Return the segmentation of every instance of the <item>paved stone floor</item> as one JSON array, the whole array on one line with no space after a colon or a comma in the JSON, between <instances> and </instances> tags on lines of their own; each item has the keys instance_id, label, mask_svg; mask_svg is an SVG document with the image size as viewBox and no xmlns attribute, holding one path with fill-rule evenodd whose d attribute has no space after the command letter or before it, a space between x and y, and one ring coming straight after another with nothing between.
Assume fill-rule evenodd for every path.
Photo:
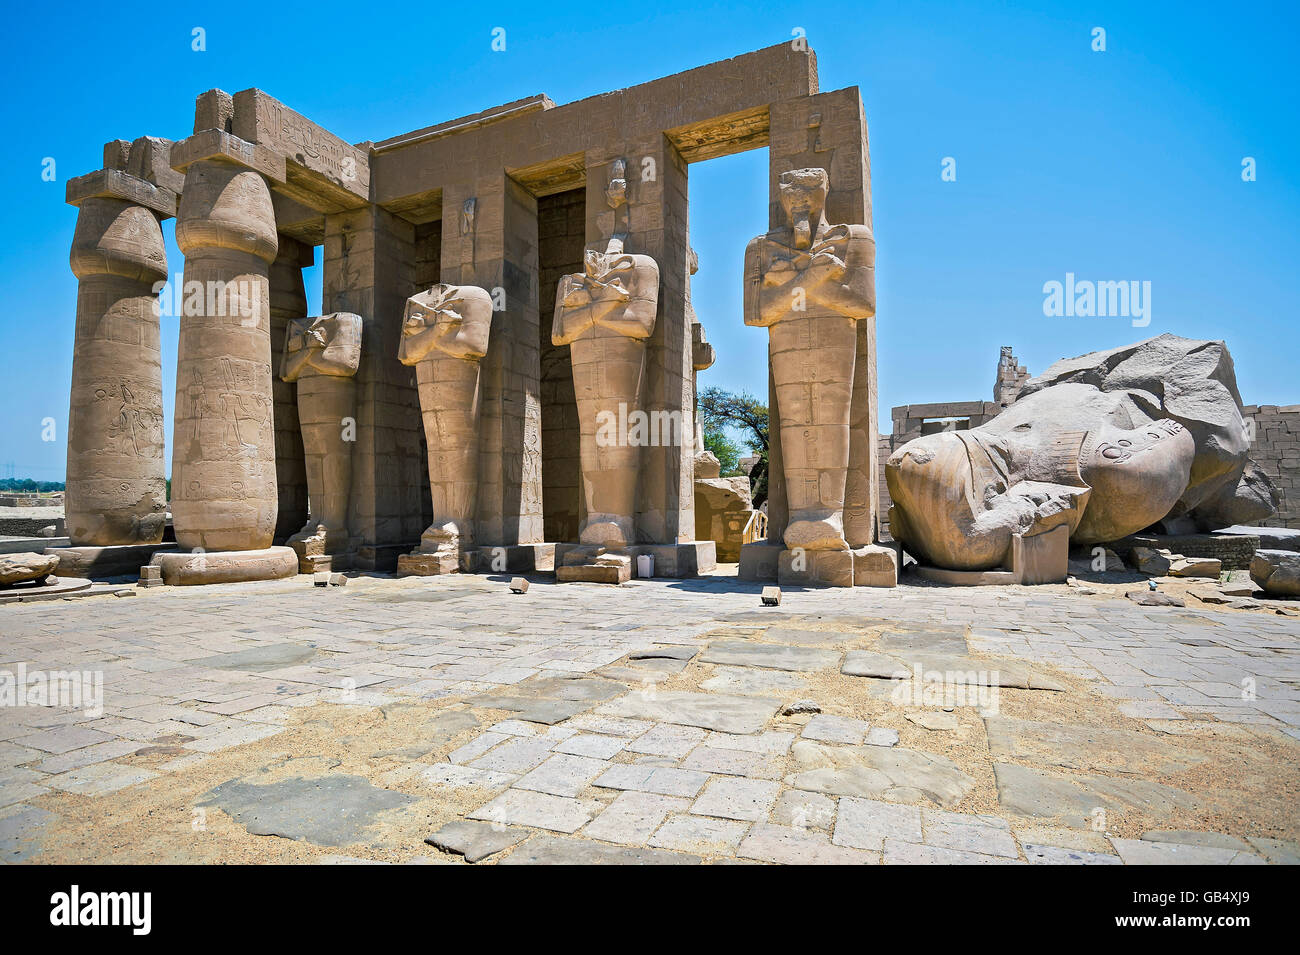
<instances>
[{"instance_id":1,"label":"paved stone floor","mask_svg":"<svg viewBox=\"0 0 1300 955\"><path fill-rule=\"evenodd\" d=\"M757 588L728 577L607 585L534 583L526 594L512 595L501 578L352 578L346 587L314 588L309 578L259 584L144 590L128 598L104 596L0 608L0 807L0 858L7 862L379 862L436 864L586 862L953 863L1284 863L1297 861L1300 813L1300 619L1262 613L1147 606L1061 587L786 591L782 607L761 607ZM45 701L38 694L52 670L102 676L102 697Z\"/></svg>"}]
</instances>

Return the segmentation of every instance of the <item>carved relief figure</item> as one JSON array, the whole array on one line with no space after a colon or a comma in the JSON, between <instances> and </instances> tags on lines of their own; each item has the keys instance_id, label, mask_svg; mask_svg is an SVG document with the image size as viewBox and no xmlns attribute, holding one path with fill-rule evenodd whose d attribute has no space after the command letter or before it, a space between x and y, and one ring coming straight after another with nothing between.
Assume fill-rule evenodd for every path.
<instances>
[{"instance_id":1,"label":"carved relief figure","mask_svg":"<svg viewBox=\"0 0 1300 955\"><path fill-rule=\"evenodd\" d=\"M597 433L603 419L624 419L639 407L643 385L646 343L654 329L658 304L659 267L651 256L627 253L624 248L628 230L625 163L615 161L606 196L615 213L615 227L604 251L586 250L583 273L567 275L559 283L553 328L553 345L570 347L580 431L580 457L586 514L579 536L583 544L618 548L634 542L634 525L641 451L636 443L600 440Z\"/></svg>"},{"instance_id":2,"label":"carved relief figure","mask_svg":"<svg viewBox=\"0 0 1300 955\"><path fill-rule=\"evenodd\" d=\"M480 361L487 353L493 313L492 297L480 287L439 284L408 299L398 356L401 363L415 367L426 440L434 522L423 533L419 550L400 559L406 569L424 573L439 573L457 570L460 553L473 547L479 451Z\"/></svg>"},{"instance_id":3,"label":"carved relief figure","mask_svg":"<svg viewBox=\"0 0 1300 955\"><path fill-rule=\"evenodd\" d=\"M746 324L769 328L769 355L776 391L789 517L783 536L787 549L848 550L843 521L850 442L850 420L858 320L874 315L874 239L867 225L830 225L823 214L830 185L826 170L812 167L783 173L779 181L779 199L790 224L750 241L745 257L744 316Z\"/></svg>"},{"instance_id":4,"label":"carved relief figure","mask_svg":"<svg viewBox=\"0 0 1300 955\"><path fill-rule=\"evenodd\" d=\"M297 383L297 401L308 487L309 517L303 528L289 538L288 544L303 558L341 554L349 550L348 506L352 483L352 450L355 440L356 394L355 375L359 367L362 336L362 318L354 313L341 312L295 320L289 324L280 373L282 380Z\"/></svg>"}]
</instances>

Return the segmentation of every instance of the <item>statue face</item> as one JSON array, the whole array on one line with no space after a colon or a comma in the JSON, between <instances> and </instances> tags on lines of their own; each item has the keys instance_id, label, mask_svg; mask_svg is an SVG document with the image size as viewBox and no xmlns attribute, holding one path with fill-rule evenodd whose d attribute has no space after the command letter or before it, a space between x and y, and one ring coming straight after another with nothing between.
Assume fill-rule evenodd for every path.
<instances>
[{"instance_id":1,"label":"statue face","mask_svg":"<svg viewBox=\"0 0 1300 955\"><path fill-rule=\"evenodd\" d=\"M823 222L823 214L828 193L828 180L826 172L820 169L807 169L783 173L778 186L780 202L792 225L795 247L799 249L809 248Z\"/></svg>"}]
</instances>

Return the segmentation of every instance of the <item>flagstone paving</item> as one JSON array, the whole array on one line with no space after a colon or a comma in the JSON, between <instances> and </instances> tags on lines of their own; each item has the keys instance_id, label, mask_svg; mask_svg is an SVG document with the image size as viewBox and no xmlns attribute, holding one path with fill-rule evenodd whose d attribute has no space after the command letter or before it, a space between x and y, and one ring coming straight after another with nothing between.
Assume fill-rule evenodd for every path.
<instances>
[{"instance_id":1,"label":"flagstone paving","mask_svg":"<svg viewBox=\"0 0 1300 955\"><path fill-rule=\"evenodd\" d=\"M1150 607L1056 587L934 588L787 590L780 607L760 606L759 587L728 577L606 585L533 583L526 594L510 594L503 579L456 576L433 578L356 577L344 588L314 588L309 578L254 584L144 590L129 598L108 596L0 607L0 862L596 863L963 864L1294 864L1300 857L1300 618L1202 608ZM57 694L54 674L88 674L79 699Z\"/></svg>"}]
</instances>

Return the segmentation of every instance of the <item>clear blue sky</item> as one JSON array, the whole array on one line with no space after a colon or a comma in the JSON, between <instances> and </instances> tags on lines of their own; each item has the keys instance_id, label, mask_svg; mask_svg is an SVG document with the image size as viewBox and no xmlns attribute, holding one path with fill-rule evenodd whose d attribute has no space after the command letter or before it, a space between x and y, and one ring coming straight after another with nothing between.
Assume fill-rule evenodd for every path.
<instances>
[{"instance_id":1,"label":"clear blue sky","mask_svg":"<svg viewBox=\"0 0 1300 955\"><path fill-rule=\"evenodd\" d=\"M818 55L822 90L859 86L870 128L878 270L878 362L883 426L893 404L990 398L999 345L1010 344L1033 373L1057 359L1166 332L1228 341L1246 402L1299 403L1295 284L1300 273L1297 4L1123 3L685 3L669 0L608 6L385 4L356 3L152 5L144 12L100 3L9 5L0 60L7 141L0 165L8 189L0 213L5 414L0 415L0 474L62 479L76 288L67 255L77 212L63 203L66 179L98 168L104 141L148 134L181 139L191 131L194 97L204 89L260 87L350 141L377 140L541 91L560 104L787 40L801 26ZM692 243L701 255L693 300L720 357L702 383L763 393L766 334L741 321L741 261L746 240L765 229L765 149L690 167ZM1069 272L1082 279L1151 281L1152 322L1141 330L1122 318L1044 318L1042 286ZM164 319L163 352L169 431L177 320ZM957 182L940 181L943 157L957 159ZM190 50L193 27L206 29L206 53ZM1242 182L1241 161L1256 158L1258 181ZM491 30L506 28L506 52L490 50ZM58 182L41 181L42 160L55 158ZM319 267L309 274L311 306L319 307ZM1091 50L1093 27L1106 29L1106 52ZM57 441L40 440L45 417L57 421ZM176 272L183 262L172 244L169 265Z\"/></svg>"}]
</instances>

